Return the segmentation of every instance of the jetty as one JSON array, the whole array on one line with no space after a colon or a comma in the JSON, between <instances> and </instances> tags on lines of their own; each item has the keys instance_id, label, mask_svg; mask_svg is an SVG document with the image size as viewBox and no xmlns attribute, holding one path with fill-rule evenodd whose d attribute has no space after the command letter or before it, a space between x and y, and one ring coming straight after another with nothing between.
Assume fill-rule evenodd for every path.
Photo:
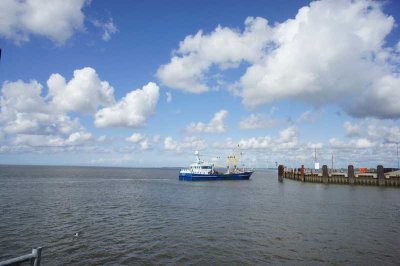
<instances>
[{"instance_id":1,"label":"jetty","mask_svg":"<svg viewBox=\"0 0 400 266\"><path fill-rule=\"evenodd\" d=\"M340 171L328 169L327 165L323 165L321 170L306 169L303 165L299 168L289 168L279 164L278 171L278 179L281 183L285 179L289 179L302 182L320 183L327 184L338 184L361 185L379 186L400 187L400 170L392 169L395 171L389 171L379 164L374 171L355 171L354 166L352 165L348 165L347 171Z\"/></svg>"}]
</instances>

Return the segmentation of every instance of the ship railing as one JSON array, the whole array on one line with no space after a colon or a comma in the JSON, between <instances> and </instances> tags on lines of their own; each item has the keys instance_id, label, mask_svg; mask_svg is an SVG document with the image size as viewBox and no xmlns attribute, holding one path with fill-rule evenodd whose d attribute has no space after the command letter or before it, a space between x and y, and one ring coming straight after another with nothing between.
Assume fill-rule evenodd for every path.
<instances>
[{"instance_id":1,"label":"ship railing","mask_svg":"<svg viewBox=\"0 0 400 266\"><path fill-rule=\"evenodd\" d=\"M0 262L0 266L10 266L19 265L22 263L26 262L30 262L30 265L33 266L40 266L41 257L42 247L39 247L35 249L32 249L32 253L30 254L24 255L14 258L10 259Z\"/></svg>"}]
</instances>

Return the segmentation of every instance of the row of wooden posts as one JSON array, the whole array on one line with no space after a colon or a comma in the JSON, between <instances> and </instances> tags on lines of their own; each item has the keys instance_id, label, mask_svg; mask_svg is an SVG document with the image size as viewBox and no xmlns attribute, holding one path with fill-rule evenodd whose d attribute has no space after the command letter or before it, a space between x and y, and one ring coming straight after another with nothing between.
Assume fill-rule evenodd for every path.
<instances>
[{"instance_id":1,"label":"row of wooden posts","mask_svg":"<svg viewBox=\"0 0 400 266\"><path fill-rule=\"evenodd\" d=\"M378 164L377 168L376 173L365 173L355 174L353 165L349 165L347 173L329 173L327 165L323 165L322 169L322 173L306 173L304 167L297 169L286 169L283 165L279 165L278 170L278 179L281 183L284 178L305 182L309 182L329 184L329 183L336 184L370 185L387 186L391 186L400 187L400 175L393 175L387 174L385 175L383 166Z\"/></svg>"}]
</instances>

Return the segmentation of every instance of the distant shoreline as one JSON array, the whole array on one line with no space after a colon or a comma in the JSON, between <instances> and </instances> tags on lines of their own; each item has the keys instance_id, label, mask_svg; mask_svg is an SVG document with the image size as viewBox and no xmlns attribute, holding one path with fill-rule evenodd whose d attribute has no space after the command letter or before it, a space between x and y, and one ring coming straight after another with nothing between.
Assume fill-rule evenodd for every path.
<instances>
[{"instance_id":1,"label":"distant shoreline","mask_svg":"<svg viewBox=\"0 0 400 266\"><path fill-rule=\"evenodd\" d=\"M136 166L112 166L104 165L106 166L96 165L56 165L36 164L0 164L0 167L5 167L9 166L14 167L18 166L25 167L72 167L93 168L116 168L137 169L181 169L186 167L180 166L167 167L165 166L142 166L144 167ZM256 170L277 170L277 168L253 168Z\"/></svg>"}]
</instances>

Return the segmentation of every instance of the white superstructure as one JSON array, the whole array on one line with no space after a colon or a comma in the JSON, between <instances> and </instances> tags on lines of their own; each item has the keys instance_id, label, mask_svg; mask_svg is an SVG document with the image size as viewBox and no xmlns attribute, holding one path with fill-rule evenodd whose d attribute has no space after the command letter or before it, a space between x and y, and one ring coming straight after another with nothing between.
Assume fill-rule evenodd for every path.
<instances>
[{"instance_id":1,"label":"white superstructure","mask_svg":"<svg viewBox=\"0 0 400 266\"><path fill-rule=\"evenodd\" d=\"M200 156L198 151L196 151L195 154L197 158L197 161L194 163L190 164L190 167L185 169L183 169L179 172L182 173L203 174L213 174L214 172L214 165L210 163L204 162L204 161L200 159Z\"/></svg>"}]
</instances>

